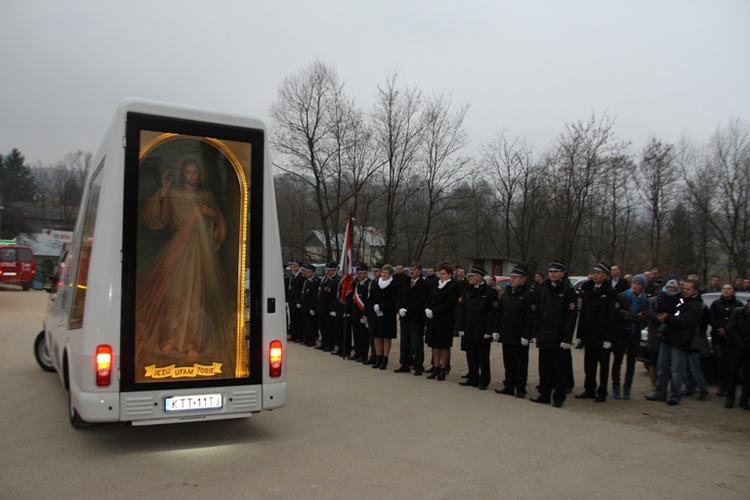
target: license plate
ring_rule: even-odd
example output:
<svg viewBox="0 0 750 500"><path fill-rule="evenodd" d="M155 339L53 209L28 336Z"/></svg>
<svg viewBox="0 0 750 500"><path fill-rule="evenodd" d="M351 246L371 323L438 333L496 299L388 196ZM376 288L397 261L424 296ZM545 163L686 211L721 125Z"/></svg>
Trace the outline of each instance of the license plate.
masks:
<svg viewBox="0 0 750 500"><path fill-rule="evenodd" d="M166 397L164 401L165 407L165 412L179 412L199 410L204 410L221 409L223 406L223 399L222 394L207 394L183 396Z"/></svg>

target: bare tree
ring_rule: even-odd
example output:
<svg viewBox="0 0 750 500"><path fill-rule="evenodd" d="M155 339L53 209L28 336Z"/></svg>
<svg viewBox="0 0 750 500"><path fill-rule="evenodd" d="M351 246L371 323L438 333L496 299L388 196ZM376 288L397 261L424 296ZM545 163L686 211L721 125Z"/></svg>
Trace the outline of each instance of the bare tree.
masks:
<svg viewBox="0 0 750 500"><path fill-rule="evenodd" d="M720 247L728 256L730 268L738 275L746 275L750 269L750 126L736 119L725 128L719 128L710 141L703 161L698 160L698 165L690 165L687 160L683 166L683 174L690 192L699 212L705 216L712 229Z"/></svg>
<svg viewBox="0 0 750 500"><path fill-rule="evenodd" d="M590 210L595 187L600 180L605 167L608 163L614 139L613 123L606 115L600 119L593 115L588 120L566 125L566 131L557 138L557 144L548 156L553 187L550 203L553 215L550 228L551 241L557 257L574 266L573 257L582 255L578 248L582 237L582 229Z"/></svg>
<svg viewBox="0 0 750 500"><path fill-rule="evenodd" d="M376 142L384 162L384 171L382 175L382 183L385 199L384 237L385 241L384 260L388 262L399 243L397 226L405 201L418 186L411 186L405 181L410 178L419 159L420 147L423 135L423 124L420 119L421 103L421 92L415 89L397 88L397 74L388 77L384 87L378 86L375 106L372 116Z"/></svg>
<svg viewBox="0 0 750 500"><path fill-rule="evenodd" d="M504 234L504 238L496 247L499 252L507 257L517 255L521 260L528 262L537 258L533 253L534 241L546 212L546 196L544 178L545 170L543 166L534 162L532 147L520 139L510 141L503 135L499 135L482 147L481 162L483 169L492 181L495 188L494 193L496 200Z"/></svg>
<svg viewBox="0 0 750 500"><path fill-rule="evenodd" d="M336 71L319 61L296 74L285 79L280 87L277 98L271 106L270 114L274 122L272 145L285 161L275 164L280 170L296 175L311 186L319 220L324 236L328 259L332 254L332 225L330 220L331 210L328 191L331 186L339 187L335 181L336 173L333 159L337 151L334 143L332 117L335 113L335 105L340 98L341 88Z"/></svg>
<svg viewBox="0 0 750 500"><path fill-rule="evenodd" d="M661 259L661 248L662 238L673 207L676 193L676 184L679 174L675 160L673 145L664 144L653 136L643 150L638 168L640 176L638 185L640 190L648 219L650 224L648 241L651 255L651 266L659 266Z"/></svg>
<svg viewBox="0 0 750 500"><path fill-rule="evenodd" d="M468 162L467 158L458 156L458 152L469 143L463 125L469 106L463 105L455 108L450 97L444 94L430 99L426 102L422 116L422 124L423 136L421 144L421 161L416 170L415 182L418 186L424 202L413 211L421 217L421 224L406 232L413 238L415 243L413 253L408 256L408 260L419 260L432 240L432 222L450 207L451 188L457 186L465 176L464 168Z"/></svg>

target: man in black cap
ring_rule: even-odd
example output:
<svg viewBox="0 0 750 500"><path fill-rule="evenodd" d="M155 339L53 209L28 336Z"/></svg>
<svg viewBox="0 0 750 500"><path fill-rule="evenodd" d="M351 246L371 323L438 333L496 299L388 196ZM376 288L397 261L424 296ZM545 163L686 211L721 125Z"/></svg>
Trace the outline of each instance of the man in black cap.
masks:
<svg viewBox="0 0 750 500"><path fill-rule="evenodd" d="M615 305L617 301L617 295L611 286L609 278L610 270L606 263L600 262L594 266L592 279L586 282L581 288L581 296L582 300L578 330L578 334L585 346L584 361L585 380L583 392L574 396L578 399L594 399L597 403L606 401L611 348L618 324L618 314ZM599 373L599 383L597 386L597 369Z"/></svg>
<svg viewBox="0 0 750 500"><path fill-rule="evenodd" d="M523 399L527 393L526 387L528 375L529 341L532 337L531 332L532 316L532 291L526 284L528 268L523 264L518 264L510 273L511 282L509 286L500 298L493 325L493 340L502 343L503 359L505 370L504 389L494 389L499 394L513 395Z"/></svg>
<svg viewBox="0 0 750 500"><path fill-rule="evenodd" d="M532 306L533 321L532 325L533 339L539 351L539 396L530 400L535 403L548 404L552 402L553 406L558 408L562 406L566 398L567 387L571 369L570 350L577 318L577 294L565 278L565 264L559 261L553 261L548 267L549 278L535 291Z"/></svg>
<svg viewBox="0 0 750 500"><path fill-rule="evenodd" d="M308 263L303 265L306 278L303 284L301 299L301 305L303 328L304 334L303 341L306 346L315 346L318 334L317 305L317 299L320 280L315 274L315 266Z"/></svg>
<svg viewBox="0 0 750 500"><path fill-rule="evenodd" d="M465 290L463 303L461 305L459 324L459 335L463 337L463 343L466 353L468 368L468 375L465 381L459 383L459 385L477 387L481 390L486 390L491 381L490 364L490 349L492 338L493 321L499 298L496 290L485 283L484 278L488 273L483 269L478 267L472 267L467 275L468 279L468 284Z"/></svg>
<svg viewBox="0 0 750 500"><path fill-rule="evenodd" d="M290 333L289 340L296 342L300 342L303 338L303 334L301 307L301 292L305 281L305 277L301 270L302 262L293 257L288 263L291 273L287 283L286 300L289 308L290 322Z"/></svg>
<svg viewBox="0 0 750 500"><path fill-rule="evenodd" d="M319 317L319 322L321 341L320 345L316 349L328 351L333 351L335 340L336 311L337 301L336 292L339 280L337 273L336 275L337 262L333 261L325 265L325 275L320 281L318 292L317 310Z"/></svg>
<svg viewBox="0 0 750 500"><path fill-rule="evenodd" d="M408 280L401 282L401 290L398 305L398 313L400 317L401 330L400 349L400 366L393 372L400 373L409 373L413 365L415 371L414 375L419 376L424 373L424 360L425 304L429 290L429 285L422 276L422 265L418 262L413 262L409 268Z"/></svg>
<svg viewBox="0 0 750 500"><path fill-rule="evenodd" d="M366 303L368 295L370 280L367 273L369 269L365 264L361 264L356 267L357 274L354 286L352 314L351 319L354 335L354 359L358 362L364 362L368 360L369 342L366 309Z"/></svg>

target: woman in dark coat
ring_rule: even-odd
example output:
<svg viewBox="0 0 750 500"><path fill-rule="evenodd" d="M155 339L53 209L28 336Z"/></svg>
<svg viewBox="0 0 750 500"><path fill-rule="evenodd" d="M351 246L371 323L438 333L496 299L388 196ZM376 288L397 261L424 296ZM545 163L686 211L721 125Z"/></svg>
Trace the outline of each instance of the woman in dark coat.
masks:
<svg viewBox="0 0 750 500"><path fill-rule="evenodd" d="M399 286L394 280L392 274L392 265L382 265L380 278L371 290L370 300L374 313L372 326L376 355L376 361L372 368L386 369L391 346L391 340L397 337L397 299L399 295Z"/></svg>
<svg viewBox="0 0 750 500"><path fill-rule="evenodd" d="M456 305L459 297L459 286L457 282L452 280L453 268L449 265L442 265L438 273L438 280L432 282L430 292L427 299L425 313L427 320L428 346L432 348L433 362L435 369L427 379L445 380L447 366L450 359L450 351L452 347Z"/></svg>

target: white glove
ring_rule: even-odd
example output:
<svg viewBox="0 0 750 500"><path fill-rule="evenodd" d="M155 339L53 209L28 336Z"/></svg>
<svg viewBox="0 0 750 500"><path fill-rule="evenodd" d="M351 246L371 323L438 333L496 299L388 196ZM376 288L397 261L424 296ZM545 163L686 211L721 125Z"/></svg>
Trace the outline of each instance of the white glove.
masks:
<svg viewBox="0 0 750 500"><path fill-rule="evenodd" d="M380 310L379 304L375 304L374 307L374 311L377 313L381 313L381 308Z"/></svg>
<svg viewBox="0 0 750 500"><path fill-rule="evenodd" d="M310 310L309 312L311 316L315 316L316 312L314 310Z"/></svg>
<svg viewBox="0 0 750 500"><path fill-rule="evenodd" d="M289 303L287 302L285 302L285 306L288 307L289 305Z"/></svg>
<svg viewBox="0 0 750 500"><path fill-rule="evenodd" d="M330 311L329 314L332 317L336 317L337 315L336 311Z"/></svg>
<svg viewBox="0 0 750 500"><path fill-rule="evenodd" d="M367 318L363 317L361 318L360 319L360 323L364 325L366 324L366 319Z"/></svg>
<svg viewBox="0 0 750 500"><path fill-rule="evenodd" d="M564 350L570 350L571 348L571 344L569 343L561 342L560 347Z"/></svg>
<svg viewBox="0 0 750 500"><path fill-rule="evenodd" d="M369 322L367 318L365 316L364 321L364 325L369 328Z"/></svg>
<svg viewBox="0 0 750 500"><path fill-rule="evenodd" d="M301 309L301 304L299 303L297 304L296 305L297 309Z"/></svg>
<svg viewBox="0 0 750 500"><path fill-rule="evenodd" d="M346 318L350 317L350 314L346 313L344 313L343 317Z"/></svg>
<svg viewBox="0 0 750 500"><path fill-rule="evenodd" d="M603 344L603 348L606 349L610 349L612 346L611 342L607 341L604 341Z"/></svg>
<svg viewBox="0 0 750 500"><path fill-rule="evenodd" d="M532 338L531 341L531 343L535 343L536 345L537 339L538 338Z"/></svg>
<svg viewBox="0 0 750 500"><path fill-rule="evenodd" d="M529 344L529 340L525 338L521 338L521 344L522 346L527 347Z"/></svg>
<svg viewBox="0 0 750 500"><path fill-rule="evenodd" d="M433 319L433 313L431 309L427 308L426 310L425 308L425 314L428 319Z"/></svg>
<svg viewBox="0 0 750 500"><path fill-rule="evenodd" d="M492 335L490 334L484 334L483 337L485 339L491 339L492 337Z"/></svg>
<svg viewBox="0 0 750 500"><path fill-rule="evenodd" d="M460 331L458 332L460 337L464 336L465 331L464 333L464 331Z"/></svg>
<svg viewBox="0 0 750 500"><path fill-rule="evenodd" d="M405 317L407 310L405 308L401 308L400 310L399 308L399 314L401 317Z"/></svg>
<svg viewBox="0 0 750 500"><path fill-rule="evenodd" d="M500 336L498 332L493 332L492 335L492 337L495 342L499 342Z"/></svg>

